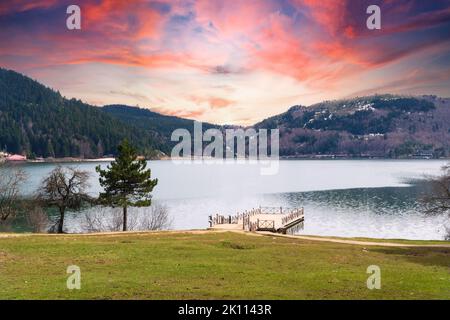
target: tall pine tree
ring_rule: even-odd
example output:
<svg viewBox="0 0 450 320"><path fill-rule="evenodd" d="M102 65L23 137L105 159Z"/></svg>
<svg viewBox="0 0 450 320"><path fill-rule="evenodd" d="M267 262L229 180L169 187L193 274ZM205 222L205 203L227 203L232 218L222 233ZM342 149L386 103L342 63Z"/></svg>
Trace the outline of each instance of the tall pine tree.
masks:
<svg viewBox="0 0 450 320"><path fill-rule="evenodd" d="M118 147L118 157L108 166L106 170L102 170L100 166L96 166L96 170L100 176L99 181L104 190L99 196L100 203L114 207L123 207L123 231L127 231L127 211L128 207L147 207L151 205L151 193L159 180L151 178L151 170L146 168L147 163L145 159L138 159L137 150L125 139Z"/></svg>

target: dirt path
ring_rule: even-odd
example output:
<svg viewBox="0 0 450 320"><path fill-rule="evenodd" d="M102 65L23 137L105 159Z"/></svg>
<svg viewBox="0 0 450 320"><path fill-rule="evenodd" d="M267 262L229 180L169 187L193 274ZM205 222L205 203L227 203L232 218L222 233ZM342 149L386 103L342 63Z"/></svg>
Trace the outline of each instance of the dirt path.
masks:
<svg viewBox="0 0 450 320"><path fill-rule="evenodd" d="M104 237L110 237L130 235L139 236L157 235L166 234L204 234L213 233L233 232L250 236L266 236L287 238L301 240L316 241L338 243L343 244L367 246L401 247L419 247L442 248L450 248L450 244L415 244L388 242L365 241L361 240L345 239L310 236L286 235L279 234L268 232L247 232L240 230L229 230L226 229L222 230L187 230L165 231L155 231L137 232L133 231L127 232L110 232L100 233L78 234L51 234L11 233L0 233L0 239L4 238L27 237L31 236L40 237L72 237L76 236L87 237L97 236Z"/></svg>
<svg viewBox="0 0 450 320"><path fill-rule="evenodd" d="M446 248L450 248L450 244L415 244L387 242L381 242L357 240L345 239L330 238L324 237L306 236L288 235L276 234L268 232L256 232L259 234L266 236L272 236L288 238L295 239L299 239L313 241L331 242L335 243L356 245L371 246L399 247L423 247Z"/></svg>
<svg viewBox="0 0 450 320"><path fill-rule="evenodd" d="M88 233L76 233L60 234L38 233L0 233L0 239L3 238L29 237L31 236L36 237L94 237L110 237L131 235L136 236L156 235L167 234L181 234L185 233L192 234L204 234L209 233L212 231L203 229L204 230L179 230L157 231L142 231L110 232ZM226 232L229 230L224 230L222 231L216 231L219 232Z"/></svg>

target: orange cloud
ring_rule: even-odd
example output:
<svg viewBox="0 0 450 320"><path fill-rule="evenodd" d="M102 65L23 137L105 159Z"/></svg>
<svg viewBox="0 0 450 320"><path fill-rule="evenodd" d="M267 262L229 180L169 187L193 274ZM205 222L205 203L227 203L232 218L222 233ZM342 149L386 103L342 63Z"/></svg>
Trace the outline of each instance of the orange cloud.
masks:
<svg viewBox="0 0 450 320"><path fill-rule="evenodd" d="M194 102L194 103L199 104L207 103L211 109L220 109L225 108L234 104L236 101L231 100L223 98L217 97L211 96L213 97L208 97L190 96L189 99Z"/></svg>
<svg viewBox="0 0 450 320"><path fill-rule="evenodd" d="M306 53L305 47L300 38L297 37L289 30L292 26L290 20L278 14L270 16L268 25L263 29L255 39L259 47L251 48L252 53L256 58L256 64L260 67L267 68L278 72L290 74L299 79L304 79L308 70L310 62L310 58Z"/></svg>
<svg viewBox="0 0 450 320"><path fill-rule="evenodd" d="M91 51L85 51L81 58L76 58L66 61L67 64L79 64L92 62L110 64L151 68L172 67L179 65L183 65L184 63L185 56L180 54L179 55L167 53L168 54L160 54L144 55L138 54L127 48L113 48L115 49L101 52L95 50Z"/></svg>
<svg viewBox="0 0 450 320"><path fill-rule="evenodd" d="M235 101L230 100L222 98L213 97L209 99L209 101L210 107L213 109L218 109L227 107L235 103Z"/></svg>
<svg viewBox="0 0 450 320"><path fill-rule="evenodd" d="M163 108L160 108L156 107L158 108L153 108L151 109L152 111L166 115L173 116L190 119L194 119L198 118L203 115L204 115L205 111L201 110L196 110L192 111L188 110L175 110Z"/></svg>
<svg viewBox="0 0 450 320"><path fill-rule="evenodd" d="M103 0L99 3L89 2L82 7L84 17L85 29L90 32L94 31L103 34L107 34L116 39L120 37L137 40L148 37L152 38L157 37L161 34L162 29L167 17L156 10L149 6L150 2L142 0L129 1L117 0Z"/></svg>

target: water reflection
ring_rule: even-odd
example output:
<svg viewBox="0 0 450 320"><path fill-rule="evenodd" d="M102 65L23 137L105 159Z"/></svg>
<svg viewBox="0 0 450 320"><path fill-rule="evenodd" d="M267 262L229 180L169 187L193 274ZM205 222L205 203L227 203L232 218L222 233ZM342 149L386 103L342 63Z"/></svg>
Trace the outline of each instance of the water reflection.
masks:
<svg viewBox="0 0 450 320"><path fill-rule="evenodd" d="M342 211L346 210L362 212L370 212L377 215L389 215L401 213L424 211L419 200L423 195L425 190L420 186L412 186L410 187L395 187L373 188L360 188L341 190L334 190L315 192L289 193L280 195L288 205L294 206L299 205L321 207L329 209L331 208L335 211Z"/></svg>
<svg viewBox="0 0 450 320"><path fill-rule="evenodd" d="M423 209L417 200L423 192L423 187L419 185L409 186L403 179L423 177L424 174L438 174L445 161L350 160L330 161L281 161L279 175L262 177L259 173L258 167L233 165L213 166L177 166L168 161L148 162L153 174L160 182L154 192L154 202L166 206L173 221L172 229L195 229L208 227L208 216L214 214L231 215L261 206L305 207L305 228L298 233L314 235L419 239L442 239L445 232L444 225L446 217L428 217L423 214ZM28 196L34 193L43 178L56 164L25 164L24 167L30 178L23 193ZM100 190L95 169L96 162L71 164L92 173L90 193L95 196ZM80 219L83 213L70 213L66 225L69 232L81 232Z"/></svg>
<svg viewBox="0 0 450 320"><path fill-rule="evenodd" d="M381 238L430 239L443 239L447 220L445 216L428 216L419 200L426 190L421 184L408 187L362 188L343 190L335 190L315 192L295 193L289 193L278 195L287 205L294 206L303 204L306 213L305 228L298 234L312 234L330 236L368 237Z"/></svg>

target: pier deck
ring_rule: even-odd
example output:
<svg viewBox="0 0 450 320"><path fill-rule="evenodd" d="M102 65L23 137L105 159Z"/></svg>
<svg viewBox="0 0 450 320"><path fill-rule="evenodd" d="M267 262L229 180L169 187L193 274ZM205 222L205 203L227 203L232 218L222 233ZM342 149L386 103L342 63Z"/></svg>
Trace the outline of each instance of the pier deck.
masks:
<svg viewBox="0 0 450 320"><path fill-rule="evenodd" d="M248 211L232 216L225 216L217 214L214 216L209 216L210 229L231 230L258 231L268 231L272 232L285 233L303 228L304 216L304 208L264 207Z"/></svg>

